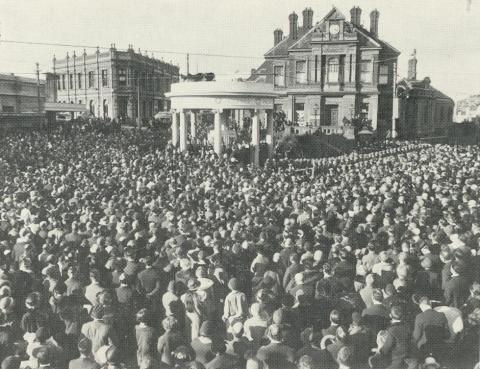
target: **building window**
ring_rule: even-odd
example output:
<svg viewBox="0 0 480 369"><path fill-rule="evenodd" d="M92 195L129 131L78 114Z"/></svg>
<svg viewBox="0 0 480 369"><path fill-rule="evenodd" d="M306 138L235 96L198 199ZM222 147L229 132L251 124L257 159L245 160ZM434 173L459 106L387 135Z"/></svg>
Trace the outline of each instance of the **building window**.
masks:
<svg viewBox="0 0 480 369"><path fill-rule="evenodd" d="M316 103L315 105L314 103L312 115L313 119L312 119L315 126L318 126L320 122L320 108L319 104Z"/></svg>
<svg viewBox="0 0 480 369"><path fill-rule="evenodd" d="M139 87L139 72L135 70L134 72L133 70L133 77L134 83L132 84L136 87Z"/></svg>
<svg viewBox="0 0 480 369"><path fill-rule="evenodd" d="M339 81L339 59L335 57L336 58L330 58L328 62L328 82L331 83L337 84Z"/></svg>
<svg viewBox="0 0 480 369"><path fill-rule="evenodd" d="M275 66L274 69L274 86L283 87L285 86L284 69L284 67L282 66Z"/></svg>
<svg viewBox="0 0 480 369"><path fill-rule="evenodd" d="M73 76L74 78L73 74L69 74L69 89L73 89Z"/></svg>
<svg viewBox="0 0 480 369"><path fill-rule="evenodd" d="M126 86L126 79L127 81L126 74L126 69L120 68L122 69L118 69L118 76L119 86Z"/></svg>
<svg viewBox="0 0 480 369"><path fill-rule="evenodd" d="M379 84L383 85L388 84L389 80L389 69L388 65L380 65L379 72Z"/></svg>
<svg viewBox="0 0 480 369"><path fill-rule="evenodd" d="M6 113L14 113L15 111L15 110L14 106L10 106L4 105L2 107L2 111Z"/></svg>
<svg viewBox="0 0 480 369"><path fill-rule="evenodd" d="M362 60L360 65L361 69L361 73L360 78L362 83L372 83L372 62L369 60Z"/></svg>
<svg viewBox="0 0 480 369"><path fill-rule="evenodd" d="M91 71L89 72L88 73L88 87L90 88L94 88L95 86L95 78L94 73L95 72Z"/></svg>
<svg viewBox="0 0 480 369"><path fill-rule="evenodd" d="M361 114L363 117L367 117L368 115L369 107L369 103L367 102L363 102L361 105Z"/></svg>
<svg viewBox="0 0 480 369"><path fill-rule="evenodd" d="M296 83L299 84L306 84L307 82L307 73L306 69L307 64L305 60L301 61L297 61L296 64Z"/></svg>
<svg viewBox="0 0 480 369"><path fill-rule="evenodd" d="M294 104L295 112L295 123L298 125L303 126L305 123L305 104L303 103L296 103Z"/></svg>
<svg viewBox="0 0 480 369"><path fill-rule="evenodd" d="M88 84L89 88L95 88L95 73L96 72L92 71L88 73Z"/></svg>
<svg viewBox="0 0 480 369"><path fill-rule="evenodd" d="M60 75L56 75L55 77L57 85L57 90L61 90L61 80Z"/></svg>
<svg viewBox="0 0 480 369"><path fill-rule="evenodd" d="M102 86L103 87L107 87L108 85L108 71L105 69L104 68L101 72Z"/></svg>
<svg viewBox="0 0 480 369"><path fill-rule="evenodd" d="M62 74L62 88L64 91L66 87L65 86L65 81L66 77L65 74Z"/></svg>
<svg viewBox="0 0 480 369"><path fill-rule="evenodd" d="M321 66L319 60L318 55L315 55L315 59L314 64L315 62L314 69L314 79L313 79L316 83L319 82L320 78L319 77L320 72L319 74L320 69L321 71Z"/></svg>
<svg viewBox="0 0 480 369"><path fill-rule="evenodd" d="M83 88L82 87L82 73L78 73L78 80L77 84L79 89Z"/></svg>

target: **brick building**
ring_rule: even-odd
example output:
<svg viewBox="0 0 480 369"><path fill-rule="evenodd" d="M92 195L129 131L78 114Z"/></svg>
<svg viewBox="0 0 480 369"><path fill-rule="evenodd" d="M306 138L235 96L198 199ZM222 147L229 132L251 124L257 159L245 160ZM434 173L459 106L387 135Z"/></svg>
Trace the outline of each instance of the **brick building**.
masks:
<svg viewBox="0 0 480 369"><path fill-rule="evenodd" d="M179 70L178 66L135 52L131 44L126 51L117 50L113 44L107 52L98 51L89 55L85 52L80 56L74 53L61 60L53 58L53 73L57 81L57 89L56 93L58 102L84 104L92 115L99 117L110 118L127 117L135 120L138 116L137 106L140 106L140 117L145 118L150 118L160 111L169 110L169 102L165 95L170 89L170 84L179 81Z"/></svg>
<svg viewBox="0 0 480 369"><path fill-rule="evenodd" d="M398 100L398 119L396 122L396 129L400 137L406 138L419 137L432 137L445 135L447 131L447 127L453 123L454 102L451 98L435 88L431 85L431 81L429 77L419 80L417 78L417 61L415 50L408 64L408 77L397 82L396 93Z"/></svg>
<svg viewBox="0 0 480 369"><path fill-rule="evenodd" d="M45 88L45 81L41 80L39 81L35 78L18 77L13 74L0 74L0 126L5 127L29 127L42 122L44 119L44 115L46 95Z"/></svg>
<svg viewBox="0 0 480 369"><path fill-rule="evenodd" d="M281 29L274 30L274 45L265 55L265 62L253 72L248 80L271 83L280 95L275 102L275 110L283 110L291 121L300 128L295 131L304 131L318 128L327 133L341 133L344 122L359 114L363 114L370 119L374 129L385 132L391 128L396 64L400 52L379 37L379 11L373 10L370 14L370 27L368 31L362 24L360 7L353 7L349 21L338 9L333 8L319 23L313 24L313 11L310 7L303 11L303 25L299 27L297 14L293 13L289 15L289 34L285 38Z"/></svg>

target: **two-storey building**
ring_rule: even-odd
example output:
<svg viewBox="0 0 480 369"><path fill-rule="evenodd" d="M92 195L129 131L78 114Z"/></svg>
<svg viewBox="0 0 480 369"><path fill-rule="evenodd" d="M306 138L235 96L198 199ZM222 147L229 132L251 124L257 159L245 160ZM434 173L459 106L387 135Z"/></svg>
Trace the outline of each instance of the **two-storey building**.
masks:
<svg viewBox="0 0 480 369"><path fill-rule="evenodd" d="M82 55L68 54L62 61L53 57L53 73L57 81L57 102L85 104L90 113L98 117L110 118L127 117L135 120L138 116L144 118L150 118L160 111L165 111L169 109L169 102L165 95L170 89L171 84L179 81L179 67L134 51L130 44L127 51L117 50L113 44L107 52L98 51L89 55L84 51Z"/></svg>
<svg viewBox="0 0 480 369"><path fill-rule="evenodd" d="M253 72L249 80L272 83L280 95L275 102L275 110L283 110L294 124L305 129L318 128L331 133L342 131L342 125L356 115L363 114L370 119L373 129L386 132L391 127L396 65L400 52L379 37L379 10L373 10L370 14L370 27L368 31L361 23L361 8L354 7L351 11L350 21L335 7L319 23L313 24L313 11L310 7L303 11L303 25L299 28L297 14L293 13L289 15L289 34L285 38L281 29L274 30L274 46L265 55L265 62Z"/></svg>
<svg viewBox="0 0 480 369"><path fill-rule="evenodd" d="M0 74L0 128L31 127L39 126L44 120L44 116L46 96L45 81L37 79L17 76L13 74Z"/></svg>

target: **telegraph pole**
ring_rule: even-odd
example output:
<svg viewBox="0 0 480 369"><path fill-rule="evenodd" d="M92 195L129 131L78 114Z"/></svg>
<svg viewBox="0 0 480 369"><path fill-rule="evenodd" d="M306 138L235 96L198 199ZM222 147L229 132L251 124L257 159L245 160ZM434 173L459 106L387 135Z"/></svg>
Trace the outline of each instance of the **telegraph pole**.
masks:
<svg viewBox="0 0 480 369"><path fill-rule="evenodd" d="M100 74L99 59L99 47L97 47L96 53L96 57L97 77L97 102L98 100L97 107L97 117L100 118L100 114L101 94Z"/></svg>
<svg viewBox="0 0 480 369"><path fill-rule="evenodd" d="M189 53L187 53L186 56L187 59L186 60L187 62L186 67L187 73L187 77L189 74L189 65L190 67L189 58Z"/></svg>
<svg viewBox="0 0 480 369"><path fill-rule="evenodd" d="M41 103L40 84L40 75L39 64L37 61L36 65L36 69L37 85L37 95L38 111L39 115L41 112Z"/></svg>
<svg viewBox="0 0 480 369"><path fill-rule="evenodd" d="M137 86L137 124L138 128L141 128L141 121L140 106L141 102L140 97L140 78L141 74L139 71L138 75Z"/></svg>
<svg viewBox="0 0 480 369"><path fill-rule="evenodd" d="M137 76L137 127L141 129L141 110L140 112L141 106L141 101L140 94L142 75L143 69L143 65L140 48L139 47L138 52L138 53L140 57L138 63L140 67Z"/></svg>
<svg viewBox="0 0 480 369"><path fill-rule="evenodd" d="M393 83L392 90L393 96L392 105L392 119L391 134L391 138L393 139L397 138L396 125L396 121L398 117L399 119L399 100L396 95L397 72L397 63L398 62L394 61L393 66L393 76L392 85Z"/></svg>

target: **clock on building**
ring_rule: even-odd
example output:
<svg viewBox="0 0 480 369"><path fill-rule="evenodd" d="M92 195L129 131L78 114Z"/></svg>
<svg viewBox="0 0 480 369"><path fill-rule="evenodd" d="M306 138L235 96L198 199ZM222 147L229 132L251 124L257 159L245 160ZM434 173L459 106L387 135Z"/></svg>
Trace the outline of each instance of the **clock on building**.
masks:
<svg viewBox="0 0 480 369"><path fill-rule="evenodd" d="M337 24L331 24L329 30L330 34L335 35L337 35L339 33L340 29L339 25Z"/></svg>

